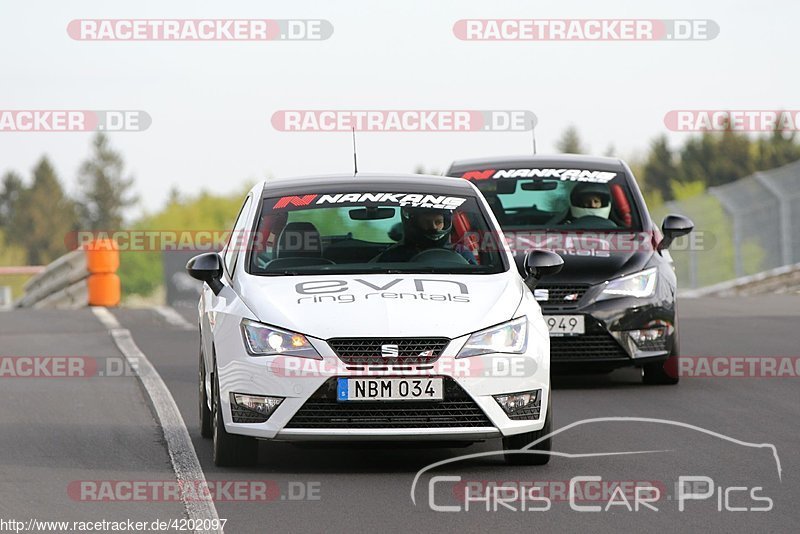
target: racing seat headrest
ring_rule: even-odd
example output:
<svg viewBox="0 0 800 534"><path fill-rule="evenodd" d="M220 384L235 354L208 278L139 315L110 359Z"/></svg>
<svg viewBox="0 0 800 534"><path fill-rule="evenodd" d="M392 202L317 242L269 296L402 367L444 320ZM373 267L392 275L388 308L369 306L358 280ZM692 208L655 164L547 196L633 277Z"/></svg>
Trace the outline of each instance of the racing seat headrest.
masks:
<svg viewBox="0 0 800 534"><path fill-rule="evenodd" d="M320 235L314 224L307 222L289 222L283 229L278 239L276 254L276 258L318 258L322 256L322 245Z"/></svg>

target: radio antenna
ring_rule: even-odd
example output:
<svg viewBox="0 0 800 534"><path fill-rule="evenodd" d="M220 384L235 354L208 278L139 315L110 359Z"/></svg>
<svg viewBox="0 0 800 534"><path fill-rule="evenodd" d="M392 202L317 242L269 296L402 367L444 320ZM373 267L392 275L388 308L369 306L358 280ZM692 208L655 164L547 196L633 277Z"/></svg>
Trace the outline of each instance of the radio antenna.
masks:
<svg viewBox="0 0 800 534"><path fill-rule="evenodd" d="M355 129L353 126L352 131L353 148L354 168L354 177L356 176L358 171L357 164L357 157L356 142Z"/></svg>
<svg viewBox="0 0 800 534"><path fill-rule="evenodd" d="M533 155L537 155L537 150L535 134L535 121L531 120L531 125L532 143Z"/></svg>

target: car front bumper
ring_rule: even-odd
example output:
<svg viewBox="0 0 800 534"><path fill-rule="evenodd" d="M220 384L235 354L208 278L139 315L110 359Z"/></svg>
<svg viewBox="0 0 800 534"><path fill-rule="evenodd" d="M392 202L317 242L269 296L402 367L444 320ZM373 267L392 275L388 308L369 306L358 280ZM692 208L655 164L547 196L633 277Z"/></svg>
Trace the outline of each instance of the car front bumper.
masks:
<svg viewBox="0 0 800 534"><path fill-rule="evenodd" d="M540 302L545 317L557 315L580 315L584 317L585 333L572 336L551 336L551 365L555 373L606 370L629 366L641 367L646 364L665 360L672 354L676 344L675 301L672 292L661 291L648 298L622 297L597 301L601 286L590 287L576 302ZM632 332L652 330L661 332L657 339L645 341L634 339Z"/></svg>
<svg viewBox="0 0 800 534"><path fill-rule="evenodd" d="M223 336L231 342L216 348L222 410L226 430L230 433L277 441L478 441L543 429L550 397L550 372L547 341L543 324L531 330L527 353L519 355L485 355L459 359L455 357L467 341L468 335L452 340L433 366L383 365L377 370L370 366L361 367L345 364L324 340L308 338L323 358L319 360L274 356L251 356L234 336ZM459 405L443 406L443 412L435 413L422 424L415 425L415 401L338 402L330 397L331 381L341 377L406 377L413 378L442 377L446 383L444 403L458 401ZM283 401L264 422L242 423L233 421L230 397L231 392L255 395L282 397ZM495 395L539 390L539 415L537 419L512 420L495 399ZM319 414L330 414L342 409L341 417L333 413L329 427L317 420L313 425L304 424L308 419L299 416L314 408L314 403L321 407ZM470 405L474 415L480 412L484 419L471 418L469 425L460 426L452 415ZM360 418L351 411L368 405L381 413L382 422L375 422L374 412ZM371 421L368 428L358 421L365 419ZM429 403L426 408L435 405L437 401L421 401Z"/></svg>

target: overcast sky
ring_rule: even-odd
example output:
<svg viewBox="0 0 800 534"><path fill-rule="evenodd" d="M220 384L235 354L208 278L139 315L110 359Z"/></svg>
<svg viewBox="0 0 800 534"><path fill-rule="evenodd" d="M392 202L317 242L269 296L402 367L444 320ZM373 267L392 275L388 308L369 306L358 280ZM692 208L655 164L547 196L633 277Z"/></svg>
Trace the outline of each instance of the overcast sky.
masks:
<svg viewBox="0 0 800 534"><path fill-rule="evenodd" d="M800 109L797 34L800 4L792 0L548 1L392 0L254 1L117 1L15 2L0 0L0 109L142 109L153 118L147 131L111 134L112 144L123 153L143 202L138 210L160 208L172 185L187 193L204 188L225 193L266 175L287 176L352 170L351 138L348 133L287 133L274 130L269 122L273 111L288 109L531 109L538 117L537 137L540 153L553 151L555 142L568 123L575 124L592 152L604 153L610 144L624 157L645 151L651 138L665 131L664 114L672 109ZM683 42L466 42L453 37L453 22L465 18L631 18L712 19L720 25L720 34L715 40ZM85 18L161 18L328 19L334 26L333 36L324 42L92 42L71 40L65 31L70 20ZM453 159L529 152L530 136L524 133L358 133L359 165L363 171L410 172L420 163L427 169L444 170ZM89 151L90 133L0 133L0 172L16 170L27 176L41 154L48 154L70 192L75 190L77 167ZM669 135L676 146L685 134Z"/></svg>

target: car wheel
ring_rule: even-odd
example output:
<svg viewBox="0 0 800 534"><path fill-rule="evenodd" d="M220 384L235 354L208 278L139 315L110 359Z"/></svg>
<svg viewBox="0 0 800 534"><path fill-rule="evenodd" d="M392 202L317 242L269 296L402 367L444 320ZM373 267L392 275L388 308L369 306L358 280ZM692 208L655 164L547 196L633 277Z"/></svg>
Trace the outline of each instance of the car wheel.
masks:
<svg viewBox="0 0 800 534"><path fill-rule="evenodd" d="M676 332L676 336L671 353L665 361L649 364L645 364L642 368L642 378L644 384L653 385L674 385L679 383L679 341Z"/></svg>
<svg viewBox="0 0 800 534"><path fill-rule="evenodd" d="M206 377L204 355L201 342L199 356L198 379L198 386L200 432L202 437L207 438L212 437L213 433L212 413L208 399L207 391L205 385Z"/></svg>
<svg viewBox="0 0 800 534"><path fill-rule="evenodd" d="M217 373L215 372L213 378L214 387L213 392L213 458L215 465L223 467L232 466L244 466L256 464L258 457L258 444L255 438L227 433L224 425Z"/></svg>
<svg viewBox="0 0 800 534"><path fill-rule="evenodd" d="M512 465L544 465L549 462L551 455L545 454L511 453L511 451L518 451L531 443L552 432L552 395L551 393L546 414L544 427L540 430L511 436L503 438L503 448L505 452L505 459L507 464ZM551 451L552 439L549 437L529 449L548 453Z"/></svg>

